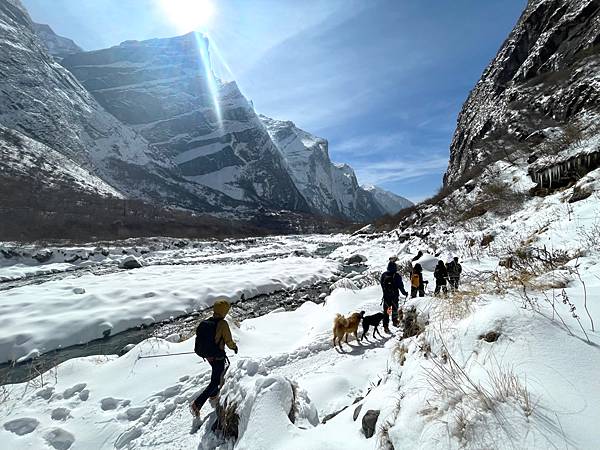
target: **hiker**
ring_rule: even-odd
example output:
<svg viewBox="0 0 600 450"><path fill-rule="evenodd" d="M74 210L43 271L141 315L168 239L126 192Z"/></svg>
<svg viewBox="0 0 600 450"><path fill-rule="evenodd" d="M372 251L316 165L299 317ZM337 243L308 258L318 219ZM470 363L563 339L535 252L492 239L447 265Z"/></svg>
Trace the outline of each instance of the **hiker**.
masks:
<svg viewBox="0 0 600 450"><path fill-rule="evenodd" d="M422 269L422 265L418 263L414 265L411 275L411 298L417 297L417 292L421 298L425 296L425 286L428 282L423 280Z"/></svg>
<svg viewBox="0 0 600 450"><path fill-rule="evenodd" d="M440 293L441 289L445 295L448 292L447 287L448 272L445 264L443 260L439 260L437 265L434 271L434 276L436 283L434 294L436 296Z"/></svg>
<svg viewBox="0 0 600 450"><path fill-rule="evenodd" d="M196 338L194 351L211 365L212 369L211 379L209 384L205 389L194 401L191 406L191 411L194 416L199 417L201 408L209 398L215 398L219 393L229 362L225 352L225 344L237 354L238 348L232 337L228 323L224 319L230 309L230 303L223 299L218 299L213 306L213 316L201 322L197 328L196 333Z"/></svg>
<svg viewBox="0 0 600 450"><path fill-rule="evenodd" d="M413 257L411 261L414 262L418 260L423 256L423 253L420 249L417 254Z"/></svg>
<svg viewBox="0 0 600 450"><path fill-rule="evenodd" d="M393 326L399 326L398 314L399 300L399 290L405 297L409 294L405 290L400 274L398 274L398 270L396 262L397 258L395 257L391 257L388 263L387 269L381 276L380 282L383 292L383 301L382 299L384 317L383 320L384 330L386 333L390 333L389 326L389 317L388 309L391 309L392 320Z"/></svg>
<svg viewBox="0 0 600 450"><path fill-rule="evenodd" d="M447 269L450 287L451 291L455 291L458 289L462 267L460 263L458 257L454 257L452 261L447 264Z"/></svg>

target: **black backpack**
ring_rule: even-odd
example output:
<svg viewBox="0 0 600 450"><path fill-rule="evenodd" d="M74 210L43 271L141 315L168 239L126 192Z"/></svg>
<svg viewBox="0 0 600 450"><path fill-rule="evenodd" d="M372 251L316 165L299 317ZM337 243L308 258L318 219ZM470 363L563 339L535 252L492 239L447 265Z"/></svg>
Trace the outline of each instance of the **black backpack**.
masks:
<svg viewBox="0 0 600 450"><path fill-rule="evenodd" d="M222 356L223 351L215 341L217 325L221 319L214 318L210 318L201 322L196 329L196 334L194 351L199 356L203 358Z"/></svg>
<svg viewBox="0 0 600 450"><path fill-rule="evenodd" d="M394 278L396 274L391 274L387 272L383 274L381 285L382 283L382 286L384 297L392 297L397 294L397 290L396 286L394 282Z"/></svg>

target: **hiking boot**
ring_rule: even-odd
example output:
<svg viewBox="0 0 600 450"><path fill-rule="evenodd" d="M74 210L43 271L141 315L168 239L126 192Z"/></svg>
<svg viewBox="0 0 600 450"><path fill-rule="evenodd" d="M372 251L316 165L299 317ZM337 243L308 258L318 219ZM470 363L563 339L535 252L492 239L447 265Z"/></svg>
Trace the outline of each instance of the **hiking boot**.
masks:
<svg viewBox="0 0 600 450"><path fill-rule="evenodd" d="M400 322L396 319L395 318L392 322L393 326L398 327L400 326Z"/></svg>
<svg viewBox="0 0 600 450"><path fill-rule="evenodd" d="M200 416L200 410L193 401L190 405L190 411L192 415L196 418L199 418Z"/></svg>
<svg viewBox="0 0 600 450"><path fill-rule="evenodd" d="M391 332L388 326L385 326L384 328L384 332L390 334Z"/></svg>

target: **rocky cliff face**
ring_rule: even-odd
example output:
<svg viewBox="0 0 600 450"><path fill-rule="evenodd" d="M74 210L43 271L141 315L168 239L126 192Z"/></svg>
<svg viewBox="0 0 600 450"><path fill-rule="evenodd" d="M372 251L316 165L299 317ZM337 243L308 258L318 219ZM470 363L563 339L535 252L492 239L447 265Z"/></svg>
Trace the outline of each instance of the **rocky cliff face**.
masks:
<svg viewBox="0 0 600 450"><path fill-rule="evenodd" d="M324 214L341 217L355 221L365 221L373 219L386 213L388 204L384 206L377 202L371 192L365 190L359 186L353 169L349 165L332 163L329 157L327 141L297 128L293 122L276 120L265 116L260 116L270 135L283 157L293 181L303 195L314 209Z"/></svg>
<svg viewBox="0 0 600 450"><path fill-rule="evenodd" d="M203 211L215 211L223 205L234 207L222 194L182 178L176 165L161 153L152 147L139 133L124 125L104 110L74 77L51 56L34 32L33 22L18 1L0 0L0 65L2 72L0 83L0 124L10 130L14 130L66 157L85 171L99 178L123 195L147 199ZM36 177L34 167L28 165L31 177Z"/></svg>
<svg viewBox="0 0 600 450"><path fill-rule="evenodd" d="M213 189L237 201L258 204L266 207L309 211L308 204L295 186L286 170L283 160L251 105L240 92L235 83L222 83L212 75L208 55L208 41L196 32L167 39L155 39L143 42L131 41L112 48L68 56L62 62L83 84L102 106L117 118L135 130L149 142L165 157L173 160L185 179Z"/></svg>
<svg viewBox="0 0 600 450"><path fill-rule="evenodd" d="M530 0L514 29L471 93L460 114L456 131L451 146L451 156L445 179L447 185L460 184L475 175L480 168L500 159L511 161L523 157L530 163L538 160L537 166L531 170L536 180L544 170L552 169L553 156L565 161L570 158L560 153L567 152L572 157L577 146L588 154L600 151L593 137L600 132L598 126L600 115L600 0Z"/></svg>
<svg viewBox="0 0 600 450"><path fill-rule="evenodd" d="M40 24L33 22L33 29L35 33L40 39L45 46L49 53L57 59L60 60L71 54L78 53L84 51L73 40L56 34L48 24Z"/></svg>

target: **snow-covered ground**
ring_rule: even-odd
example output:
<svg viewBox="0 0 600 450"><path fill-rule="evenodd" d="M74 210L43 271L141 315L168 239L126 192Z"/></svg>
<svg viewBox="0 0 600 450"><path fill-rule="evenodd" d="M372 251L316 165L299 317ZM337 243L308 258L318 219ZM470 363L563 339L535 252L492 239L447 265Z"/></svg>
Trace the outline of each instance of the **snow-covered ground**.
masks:
<svg viewBox="0 0 600 450"><path fill-rule="evenodd" d="M244 240L225 242L176 243L180 247L169 248L170 242L160 242L160 247L120 246L97 248L84 246L77 248L23 248L4 246L6 254L12 251L12 258L4 258L2 270L7 280L20 280L23 285L0 291L0 362L28 359L57 348L84 343L142 325L147 325L207 308L220 296L235 301L283 290L295 289L331 279L341 269L338 261L312 255L321 246L330 244L304 238L279 237L259 240ZM133 256L143 267L130 270L119 270L119 264ZM50 273L58 275L41 284L35 283L35 277ZM42 264L38 259L49 259Z"/></svg>
<svg viewBox="0 0 600 450"><path fill-rule="evenodd" d="M189 434L193 423L187 405L209 381L208 365L193 354L139 359L139 357L192 351L192 339L177 344L153 338L145 341L123 356L89 357L70 360L28 383L4 386L0 414L0 439L7 448L132 449L136 448L175 449L403 449L492 448L496 449L597 448L600 441L600 386L596 380L600 361L600 303L600 248L593 237L598 237L600 210L597 194L571 204L565 201L572 193L569 189L546 197L532 198L513 214L502 218L487 214L460 225L431 224L426 238L416 237L414 229L397 231L408 238L401 243L396 232L373 236L291 237L264 247L265 254L281 244L287 255L256 262L199 263L191 250L176 250L197 265L160 265L102 276L95 285L92 274L14 289L30 289L30 298L53 286L71 295L76 282L86 280L86 294L101 297L103 288L130 298L136 289L157 291L173 306L207 287L191 283L200 267L237 268L236 277L210 269L211 283L222 277L232 290L227 292L214 288L213 295L224 293L234 298L245 285L244 271L260 278L247 277L252 286L267 285L296 269L299 282L329 277L341 259L356 254L364 255L371 270L362 275L350 274L351 281L338 282L322 306L308 301L295 311L277 311L230 326L241 351L232 360L219 401L237 412L237 438L227 439L211 430L216 417L209 403L203 409L204 420L196 434ZM460 255L464 270L461 293L444 298L424 297L407 301L403 308L406 318L416 311L416 334L402 338L404 330L392 328L393 334L343 345L342 351L332 346L331 328L335 314L365 310L368 315L380 311L380 287L369 285L369 273L383 270L390 255L398 255L402 264L420 249L427 253L421 260L432 291L433 279L431 272L438 256L444 259ZM344 243L328 257L288 256L295 241L300 249L315 252L315 245L328 241ZM379 412L373 438L363 435L363 419ZM579 182L597 188L600 170ZM506 169L504 175L509 178L523 175ZM532 267L516 270L526 260ZM121 282L131 277L133 284Z"/></svg>

